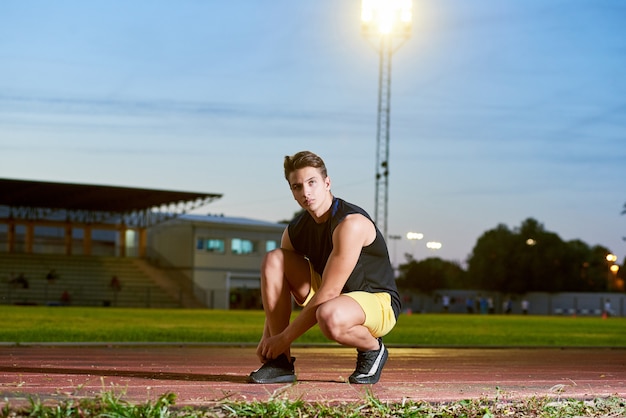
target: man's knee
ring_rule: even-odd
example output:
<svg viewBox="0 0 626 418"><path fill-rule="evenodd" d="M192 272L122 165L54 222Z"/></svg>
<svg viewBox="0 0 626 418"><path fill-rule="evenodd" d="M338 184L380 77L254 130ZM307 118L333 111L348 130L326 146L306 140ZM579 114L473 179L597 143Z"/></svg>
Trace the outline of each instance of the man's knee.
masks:
<svg viewBox="0 0 626 418"><path fill-rule="evenodd" d="M339 310L335 308L335 304L327 302L319 306L316 311L316 316L317 322L321 330L325 337L335 341L340 338L344 331L345 323L340 314Z"/></svg>
<svg viewBox="0 0 626 418"><path fill-rule="evenodd" d="M284 270L284 255L282 249L275 249L266 253L263 259L261 266L262 271L269 271Z"/></svg>

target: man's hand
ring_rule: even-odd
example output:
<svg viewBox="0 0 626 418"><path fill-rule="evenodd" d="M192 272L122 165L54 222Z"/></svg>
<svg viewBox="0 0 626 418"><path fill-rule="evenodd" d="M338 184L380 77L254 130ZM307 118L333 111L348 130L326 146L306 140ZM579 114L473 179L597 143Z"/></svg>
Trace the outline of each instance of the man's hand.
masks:
<svg viewBox="0 0 626 418"><path fill-rule="evenodd" d="M289 348L289 342L285 341L282 333L272 337L263 337L259 343L256 352L258 357L263 364L277 357L281 354L287 352Z"/></svg>

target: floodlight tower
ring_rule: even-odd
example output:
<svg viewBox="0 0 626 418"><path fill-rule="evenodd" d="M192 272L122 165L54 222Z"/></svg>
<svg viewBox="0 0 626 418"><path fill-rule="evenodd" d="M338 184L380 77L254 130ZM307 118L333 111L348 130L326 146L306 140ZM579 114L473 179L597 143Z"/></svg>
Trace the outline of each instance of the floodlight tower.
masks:
<svg viewBox="0 0 626 418"><path fill-rule="evenodd" d="M373 43L379 54L379 74L376 161L375 194L375 206L374 219L383 234L387 238L389 157L390 122L391 70L392 54L410 37L412 21L412 0L362 0L361 18L363 35Z"/></svg>

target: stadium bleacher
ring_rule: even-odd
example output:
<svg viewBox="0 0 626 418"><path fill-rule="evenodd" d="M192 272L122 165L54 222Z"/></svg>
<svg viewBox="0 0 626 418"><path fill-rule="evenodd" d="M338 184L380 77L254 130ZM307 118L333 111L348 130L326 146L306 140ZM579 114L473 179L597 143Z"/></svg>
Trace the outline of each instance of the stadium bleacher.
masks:
<svg viewBox="0 0 626 418"><path fill-rule="evenodd" d="M50 305L64 305L61 295L67 290L71 298L69 305L88 306L143 307L162 308L195 307L189 297L183 298L181 288L168 277L167 273L149 265L145 260L130 258L91 256L72 256L45 254L0 253L0 304ZM10 279L22 273L28 282L28 288L11 284ZM110 287L112 276L117 276L121 283L121 289L116 291ZM57 274L55 280L48 280L47 275L51 270Z"/></svg>

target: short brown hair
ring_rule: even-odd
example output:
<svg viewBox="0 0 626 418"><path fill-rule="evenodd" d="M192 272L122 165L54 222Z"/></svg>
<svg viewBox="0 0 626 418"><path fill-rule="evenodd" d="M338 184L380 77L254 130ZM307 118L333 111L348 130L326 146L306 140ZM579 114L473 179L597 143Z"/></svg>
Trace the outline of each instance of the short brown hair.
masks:
<svg viewBox="0 0 626 418"><path fill-rule="evenodd" d="M301 151L291 156L285 156L284 163L284 172L286 180L289 181L289 175L295 170L307 167L313 167L318 169L323 178L327 178L327 170L324 162L321 157L309 151Z"/></svg>

